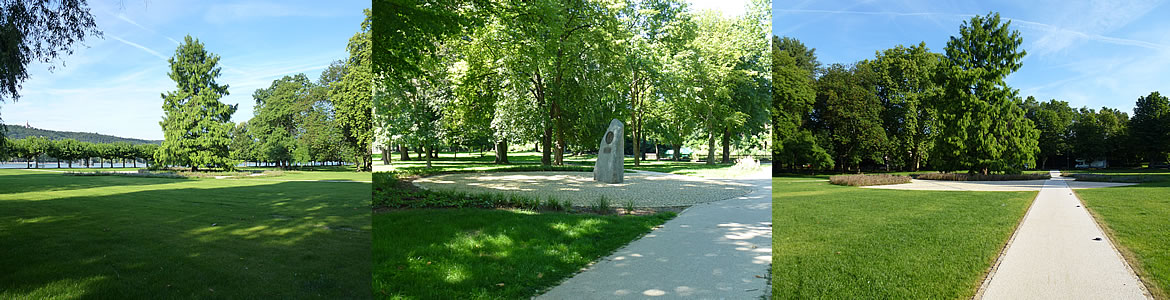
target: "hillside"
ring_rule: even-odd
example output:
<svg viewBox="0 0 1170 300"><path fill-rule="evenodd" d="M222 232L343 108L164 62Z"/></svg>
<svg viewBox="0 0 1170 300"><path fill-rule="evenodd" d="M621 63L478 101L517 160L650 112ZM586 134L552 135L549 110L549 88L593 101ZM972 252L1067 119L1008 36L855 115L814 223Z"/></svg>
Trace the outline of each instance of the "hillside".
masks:
<svg viewBox="0 0 1170 300"><path fill-rule="evenodd" d="M123 141L133 144L160 144L162 141L126 138L94 133L76 132L60 131L32 128L16 125L4 125L7 129L6 137L10 139L19 139L30 136L43 136L53 140L68 139L72 139L85 142L98 143L110 143Z"/></svg>

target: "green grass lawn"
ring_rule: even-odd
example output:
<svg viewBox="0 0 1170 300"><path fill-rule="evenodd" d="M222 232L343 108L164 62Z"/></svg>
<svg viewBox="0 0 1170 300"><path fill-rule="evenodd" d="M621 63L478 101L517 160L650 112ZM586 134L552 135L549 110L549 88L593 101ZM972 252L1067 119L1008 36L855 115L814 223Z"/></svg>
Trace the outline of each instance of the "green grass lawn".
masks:
<svg viewBox="0 0 1170 300"><path fill-rule="evenodd" d="M1170 173L1165 170L1105 170L1079 171L1072 172L1117 175L1139 175L1155 177L1157 181L1130 186L1079 190L1075 191L1095 217L1099 223L1103 223L1113 240L1120 244L1121 251L1140 276L1148 288L1160 299L1170 299L1167 293L1170 289Z"/></svg>
<svg viewBox="0 0 1170 300"><path fill-rule="evenodd" d="M539 213L514 210L468 209L417 209L374 213L373 265L374 291L376 297L390 299L527 299L562 281L594 261L610 253L673 217L672 213L644 216L603 216L587 214Z"/></svg>
<svg viewBox="0 0 1170 300"><path fill-rule="evenodd" d="M815 176L773 179L773 297L779 299L951 299L972 297L989 268L1025 213L1037 192L972 192L883 190L831 185Z"/></svg>
<svg viewBox="0 0 1170 300"><path fill-rule="evenodd" d="M279 298L312 298L333 299L370 297L370 184L358 183L286 182L251 180L181 179L110 176L66 176L56 173L18 170L0 170L0 265L0 299L129 298L223 298L234 299Z"/></svg>

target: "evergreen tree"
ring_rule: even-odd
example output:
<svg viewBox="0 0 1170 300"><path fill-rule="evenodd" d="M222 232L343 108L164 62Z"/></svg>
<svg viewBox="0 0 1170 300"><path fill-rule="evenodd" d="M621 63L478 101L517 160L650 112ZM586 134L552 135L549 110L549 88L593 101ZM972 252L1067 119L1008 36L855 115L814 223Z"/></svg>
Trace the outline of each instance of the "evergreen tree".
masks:
<svg viewBox="0 0 1170 300"><path fill-rule="evenodd" d="M172 70L167 75L175 81L177 90L163 93L163 108L165 115L160 124L164 133L164 139L156 154L157 161L166 164L188 166L194 171L206 166L217 167L228 169L234 168L229 152L228 146L231 142L231 131L235 125L229 120L238 107L221 103L219 99L228 94L228 85L220 85L216 81L222 71L218 64L220 57L206 50L203 44L190 36L186 36L183 43L176 50L174 55L168 61Z"/></svg>
<svg viewBox="0 0 1170 300"><path fill-rule="evenodd" d="M990 13L986 16L975 16L961 25L959 37L952 36L945 49L946 57L936 79L944 94L932 103L938 114L940 133L936 138L934 149L934 160L940 170L951 171L963 169L984 174L995 171L1012 172L1029 166L1035 162L1039 133L1025 116L1017 91L1006 84L1004 80L1009 74L1019 69L1026 51L1019 49L1023 41L1018 32L1010 29L1010 21L1001 23L999 13Z"/></svg>

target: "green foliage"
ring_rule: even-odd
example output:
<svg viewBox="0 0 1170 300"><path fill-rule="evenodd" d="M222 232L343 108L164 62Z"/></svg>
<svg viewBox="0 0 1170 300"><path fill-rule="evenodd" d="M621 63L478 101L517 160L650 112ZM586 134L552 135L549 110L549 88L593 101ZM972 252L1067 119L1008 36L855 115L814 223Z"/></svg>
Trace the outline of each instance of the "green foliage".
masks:
<svg viewBox="0 0 1170 300"><path fill-rule="evenodd" d="M400 20L389 21L391 37L413 31L416 35L395 40L386 38L375 30L375 43L387 42L392 44L378 47L375 60L387 59L400 62L378 71L374 109L379 143L428 153L441 149L476 149L497 148L497 163L507 163L507 147L534 144L542 150L542 164L564 165L566 152L593 152L610 119L623 120L634 153L661 146L676 147L706 141L709 157L716 153L715 141L719 138L724 148L767 149L769 76L766 39L769 3L754 0L744 17L728 18L716 14L698 15L679 0L573 1L538 0L521 4L508 1L490 1L456 4L396 4L400 11L393 16L441 15L452 23L429 27ZM402 51L412 52L383 53L384 47Z"/></svg>
<svg viewBox="0 0 1170 300"><path fill-rule="evenodd" d="M370 84L374 83L372 69L371 56L372 48L370 26L371 11L365 10L366 18L361 25L361 30L350 38L347 48L349 56L345 63L345 72L340 80L330 85L329 95L335 112L335 122L340 131L345 150L352 156L357 166L356 171L370 171L372 162L370 157L371 145L373 138L372 98L374 93Z"/></svg>
<svg viewBox="0 0 1170 300"><path fill-rule="evenodd" d="M1137 150L1143 152L1151 166L1166 162L1166 154L1170 149L1170 99L1156 91L1138 98L1134 110L1134 115L1130 125L1134 143L1132 146Z"/></svg>
<svg viewBox="0 0 1170 300"><path fill-rule="evenodd" d="M1083 141L1087 141L1086 136L1082 134L1073 134L1070 127L1073 123L1074 116L1078 112L1069 106L1067 102L1054 99L1039 104L1033 96L1028 96L1023 105L1026 111L1026 117L1033 122L1040 132L1038 143L1039 149L1037 167L1047 169L1047 161L1052 157L1059 155L1068 155L1073 147L1069 138L1075 137Z"/></svg>
<svg viewBox="0 0 1170 300"><path fill-rule="evenodd" d="M935 123L935 112L928 104L929 99L939 96L940 91L938 85L931 79L944 56L930 52L923 42L910 47L900 45L878 52L874 60L867 60L864 64L873 70L875 83L877 87L875 92L882 105L882 120L888 142L884 149L884 162L894 168L916 170L929 159L929 152L933 143Z"/></svg>
<svg viewBox="0 0 1170 300"><path fill-rule="evenodd" d="M796 39L786 37L782 39L773 35L772 63L772 77L773 87L772 91L773 161L781 165L787 165L791 170L807 166L816 169L826 169L834 167L832 157L817 142L805 124L812 112L817 94L813 71L819 64L812 49L808 49ZM779 172L781 168L777 167L774 171Z"/></svg>
<svg viewBox="0 0 1170 300"><path fill-rule="evenodd" d="M293 154L298 147L296 139L301 127L298 119L311 106L315 99L311 98L314 85L303 73L292 76L285 76L280 79L274 80L270 87L256 90L252 95L255 101L254 116L249 120L247 130L240 133L246 136L234 139L232 143L238 143L246 147L245 139L252 138L257 142L252 146L257 160L275 162L280 166L287 166L294 161ZM235 131L241 131L240 126L236 126Z"/></svg>
<svg viewBox="0 0 1170 300"><path fill-rule="evenodd" d="M87 36L102 37L102 33L98 28L86 1L58 1L14 0L4 2L0 7L0 44L0 103L9 98L15 101L20 98L19 91L24 81L28 79L27 65L32 62L52 63L61 56L73 54L73 43L83 43ZM0 140L5 135L0 131ZM50 71L55 66L50 65Z"/></svg>
<svg viewBox="0 0 1170 300"><path fill-rule="evenodd" d="M856 167L855 171L860 171L860 164L863 159L878 159L887 142L881 119L882 106L873 89L873 73L868 64L852 67L834 64L823 70L823 74L817 80L817 97L814 106L813 117L816 121L810 124L818 132L821 145L825 145L828 151L835 159L835 165L843 172Z"/></svg>
<svg viewBox="0 0 1170 300"><path fill-rule="evenodd" d="M1020 62L1027 52L1018 49L1023 41L1018 32L1010 29L1010 21L1001 23L998 13L990 13L986 16L975 16L961 25L959 37L952 36L946 47L946 58L934 80L942 87L942 95L930 103L938 113L939 134L935 140L933 162L940 170L953 170L966 169L985 174L989 172L1033 167L1039 134L1030 120L1025 117L1017 91L1006 85L1004 78L1021 67Z"/></svg>
<svg viewBox="0 0 1170 300"><path fill-rule="evenodd" d="M612 209L611 204L612 206L611 200L604 196L601 196L590 205L590 209L594 212L600 214L609 214Z"/></svg>
<svg viewBox="0 0 1170 300"><path fill-rule="evenodd" d="M195 170L207 166L228 169L234 168L234 163L229 157L228 146L231 142L230 134L235 125L229 121L237 106L221 103L219 99L228 94L228 86L218 84L215 80L219 77L221 70L218 64L220 57L206 50L203 44L190 36L186 36L184 42L176 50L174 55L168 61L172 70L167 74L176 84L176 90L167 92L162 95L164 102L162 107L165 115L160 124L163 130L165 139L156 154L156 159L163 164L188 166Z"/></svg>

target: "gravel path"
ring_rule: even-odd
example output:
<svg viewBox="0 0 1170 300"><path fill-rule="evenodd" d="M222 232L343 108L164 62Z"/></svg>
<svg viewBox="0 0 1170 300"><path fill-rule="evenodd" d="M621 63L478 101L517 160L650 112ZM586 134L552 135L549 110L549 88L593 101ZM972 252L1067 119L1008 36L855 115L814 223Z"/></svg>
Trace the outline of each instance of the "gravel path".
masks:
<svg viewBox="0 0 1170 300"><path fill-rule="evenodd" d="M733 198L747 194L752 188L751 184L726 180L714 180L690 176L648 172L626 173L624 182L619 184L606 184L593 181L591 172L490 172L488 173L466 173L441 175L416 179L413 184L424 189L469 192L515 193L543 199L547 196L553 196L562 201L570 201L575 205L583 206L592 204L603 195L615 207L622 206L631 199L636 207L658 207L690 205Z"/></svg>
<svg viewBox="0 0 1170 300"><path fill-rule="evenodd" d="M887 185L867 186L862 188L884 189L915 190L948 191L1039 191L1045 186L1046 180L1001 181L957 181L935 180L923 180L913 179L911 183ZM1134 185L1133 183L1094 182L1066 180L1068 187L1072 189L1082 189Z"/></svg>

